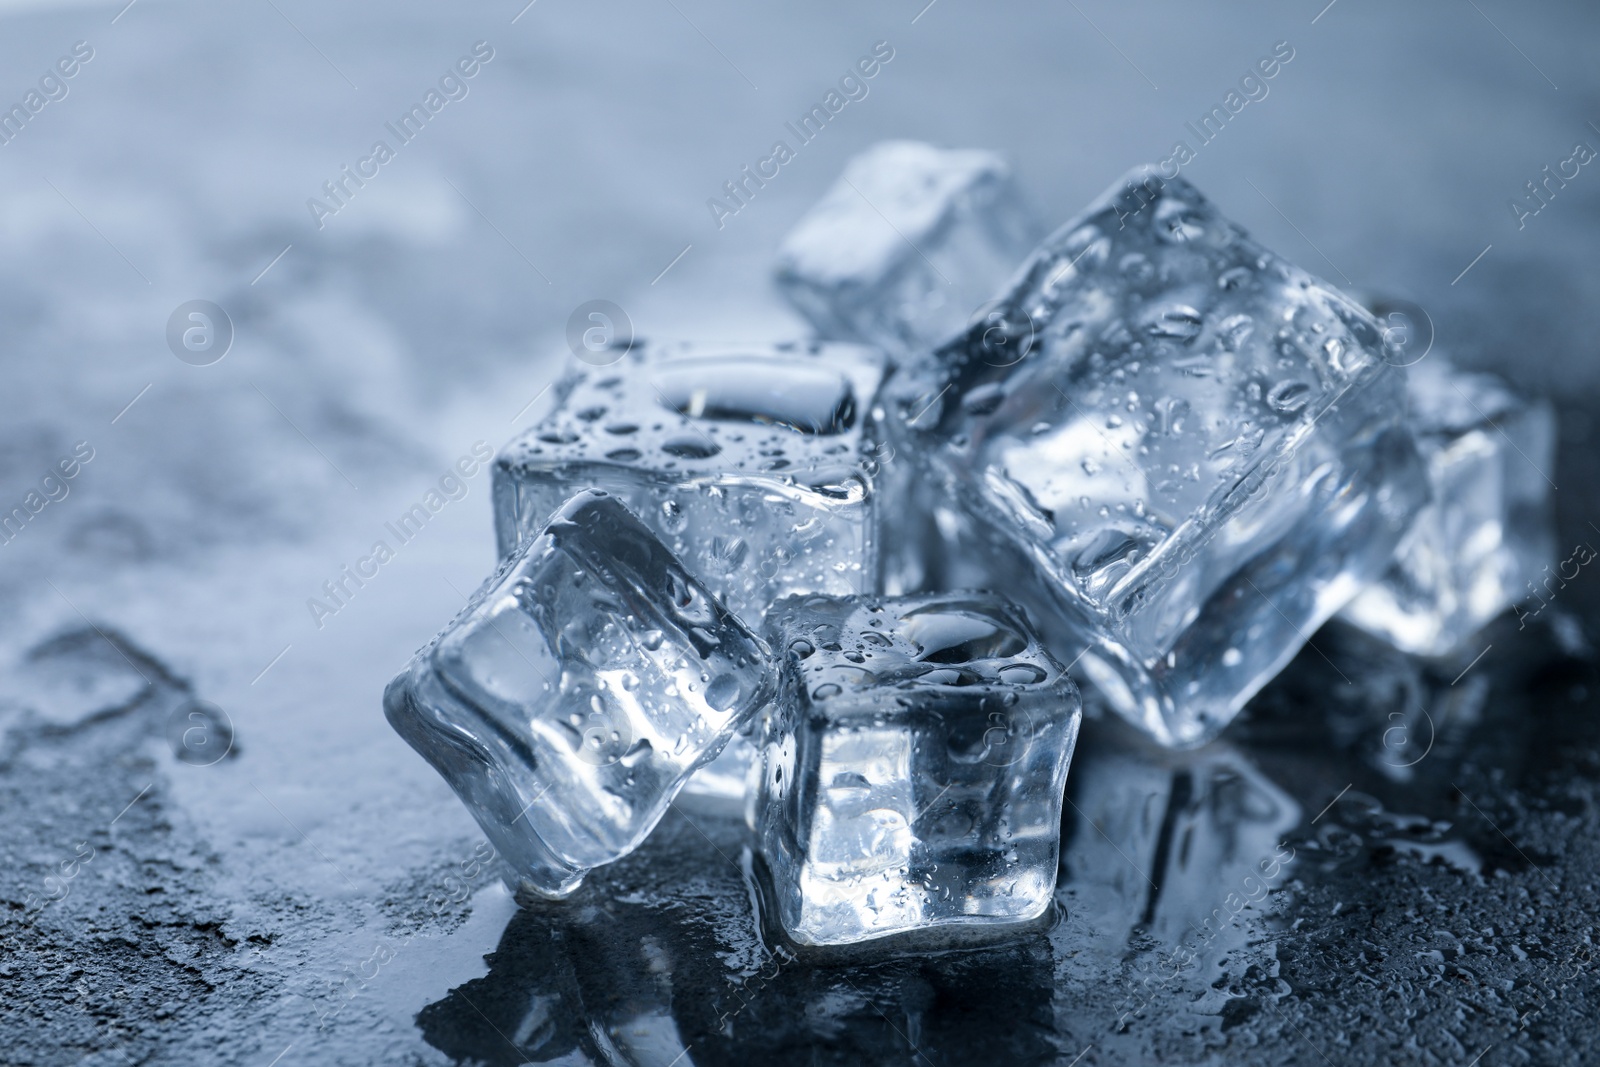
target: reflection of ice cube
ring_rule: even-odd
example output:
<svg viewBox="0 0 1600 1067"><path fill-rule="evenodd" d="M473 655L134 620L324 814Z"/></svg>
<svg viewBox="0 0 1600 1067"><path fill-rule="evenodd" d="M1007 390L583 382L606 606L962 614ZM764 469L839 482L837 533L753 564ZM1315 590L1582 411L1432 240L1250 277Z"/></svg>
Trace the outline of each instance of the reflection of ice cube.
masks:
<svg viewBox="0 0 1600 1067"><path fill-rule="evenodd" d="M1039 236L1039 229L1021 203L1004 160L989 151L945 150L915 141L879 143L851 160L838 182L789 234L779 252L777 279L783 294L812 322L821 337L873 343L897 354L918 354L965 328L976 309L996 294Z"/></svg>
<svg viewBox="0 0 1600 1067"><path fill-rule="evenodd" d="M940 367L915 367L898 379L887 407L896 463L927 465L894 481L897 515L934 496L965 512L964 521L886 541L883 572L901 588L942 582L941 568L906 554L957 559L965 569L996 561L985 587L1013 590L1033 609L1059 657L1076 661L1119 711L1165 744L1197 744L1218 732L1324 621L1382 569L1428 489L1404 425L1401 375L1384 361L1377 323L1355 303L1251 241L1186 183L1137 170L1045 242L986 322L940 350Z"/></svg>
<svg viewBox="0 0 1600 1067"><path fill-rule="evenodd" d="M587 870L629 853L644 839L690 774L713 757L772 691L766 650L620 502L600 492L583 492L555 511L544 533L513 551L457 618L392 682L385 694L385 712L392 726L445 776L524 885L549 897L571 893Z"/></svg>
<svg viewBox="0 0 1600 1067"><path fill-rule="evenodd" d="M1519 398L1493 375L1458 371L1437 354L1409 368L1410 421L1417 444L1428 466L1434 501L1420 513L1382 580L1365 591L1344 610L1343 617L1413 654L1446 655L1457 649L1493 617L1526 598L1539 569L1555 559L1549 495L1554 449L1554 412L1548 403Z"/></svg>
<svg viewBox="0 0 1600 1067"><path fill-rule="evenodd" d="M1073 786L1075 823L1063 859L1067 885L1092 921L1105 923L1112 942L1121 944L1136 925L1164 944L1175 945L1197 933L1214 936L1237 909L1226 907L1229 898L1260 903L1267 890L1282 883L1290 851L1283 840L1300 823L1301 807L1237 751L1213 745L1195 754L1152 760L1151 754L1116 751L1085 753L1075 770Z"/></svg>
<svg viewBox="0 0 1600 1067"><path fill-rule="evenodd" d="M769 617L769 633L782 652L780 699L763 719L761 781L751 815L774 886L778 918L791 938L805 945L842 945L934 926L1012 924L1042 915L1054 888L1063 787L1081 716L1078 694L1060 666L1036 643L1017 608L986 593L898 599L803 597L780 602Z"/></svg>
<svg viewBox="0 0 1600 1067"><path fill-rule="evenodd" d="M583 370L563 383L554 412L502 450L494 472L495 521L502 555L539 527L561 502L584 487L602 488L624 502L733 613L755 623L779 597L802 593L852 594L870 590L877 584L873 543L876 470L871 405L884 369L881 355L855 345L799 345L724 347L646 345L641 342L608 366ZM741 804L751 749L741 737L687 791Z"/></svg>

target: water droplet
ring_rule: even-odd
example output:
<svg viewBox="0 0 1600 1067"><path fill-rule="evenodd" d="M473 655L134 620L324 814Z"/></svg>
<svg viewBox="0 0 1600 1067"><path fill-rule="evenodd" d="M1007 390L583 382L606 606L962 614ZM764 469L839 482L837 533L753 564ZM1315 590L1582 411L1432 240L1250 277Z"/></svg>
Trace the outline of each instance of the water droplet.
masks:
<svg viewBox="0 0 1600 1067"><path fill-rule="evenodd" d="M812 694L812 698L819 701L828 699L841 693L842 689L839 685L831 683L825 683L814 690Z"/></svg>
<svg viewBox="0 0 1600 1067"><path fill-rule="evenodd" d="M653 375L653 384L665 407L690 417L783 426L805 434L839 434L852 428L856 420L856 400L850 383L842 374L826 368L739 356L730 356L714 359L688 360L664 365Z"/></svg>
<svg viewBox="0 0 1600 1067"><path fill-rule="evenodd" d="M608 424L605 428L606 432L613 435L623 436L632 434L638 431L639 428L637 424L629 422L616 422Z"/></svg>
<svg viewBox="0 0 1600 1067"><path fill-rule="evenodd" d="M1218 281L1219 288L1226 290L1234 290L1239 288L1251 277L1252 271L1246 266L1236 266L1219 274Z"/></svg>
<svg viewBox="0 0 1600 1067"><path fill-rule="evenodd" d="M918 647L917 660L930 663L957 664L985 658L1009 658L1027 648L1027 640L997 618L943 608L929 608L905 613L903 634Z"/></svg>
<svg viewBox="0 0 1600 1067"><path fill-rule="evenodd" d="M688 434L671 438L659 446L667 453L684 459L707 459L722 452L721 446L699 434Z"/></svg>
<svg viewBox="0 0 1600 1067"><path fill-rule="evenodd" d="M1254 320L1247 314L1237 314L1224 319L1218 327L1218 334L1224 346L1231 351L1238 351L1254 330Z"/></svg>
<svg viewBox="0 0 1600 1067"><path fill-rule="evenodd" d="M606 458L615 462L625 463L635 462L641 458L641 452L634 448L618 448L605 453Z"/></svg>
<svg viewBox="0 0 1600 1067"><path fill-rule="evenodd" d="M544 431L538 435L538 440L549 444L562 445L570 444L579 440L579 435L570 431Z"/></svg>
<svg viewBox="0 0 1600 1067"><path fill-rule="evenodd" d="M1024 663L1012 663L1001 668L998 673L1001 682L1010 685L1029 685L1041 683L1047 676L1046 672L1037 665ZM1015 702L1015 694L1007 694L1011 699L1011 703Z"/></svg>
<svg viewBox="0 0 1600 1067"><path fill-rule="evenodd" d="M1346 353L1346 348L1343 342L1337 338L1328 338L1323 345L1323 350L1332 365L1336 368L1342 370L1347 370L1344 360Z"/></svg>
<svg viewBox="0 0 1600 1067"><path fill-rule="evenodd" d="M917 676L917 682L926 685L961 687L983 683L983 677L974 671L958 667L938 667Z"/></svg>
<svg viewBox="0 0 1600 1067"><path fill-rule="evenodd" d="M732 707L740 696L740 682L736 674L721 674L709 683L704 694L706 703L715 710L724 711Z"/></svg>
<svg viewBox="0 0 1600 1067"><path fill-rule="evenodd" d="M1002 382L993 382L979 386L965 395L961 405L964 412L970 415L979 416L990 414L1000 407L1005 398Z"/></svg>
<svg viewBox="0 0 1600 1067"><path fill-rule="evenodd" d="M1267 394L1267 402L1270 407L1283 414L1294 414L1305 408L1312 394L1312 386L1296 378L1277 383Z"/></svg>
<svg viewBox="0 0 1600 1067"><path fill-rule="evenodd" d="M1157 418L1157 427L1160 433L1167 435L1175 435L1182 432L1182 420L1189 410L1189 403L1182 398L1172 397L1163 397L1153 405Z"/></svg>
<svg viewBox="0 0 1600 1067"><path fill-rule="evenodd" d="M649 651L656 651L662 646L664 638L663 631L652 629L643 633L639 639L641 646Z"/></svg>
<svg viewBox="0 0 1600 1067"><path fill-rule="evenodd" d="M1145 321L1145 330L1153 336L1191 341L1201 332L1203 325L1203 318L1200 312L1189 306L1180 304L1165 306Z"/></svg>
<svg viewBox="0 0 1600 1067"><path fill-rule="evenodd" d="M1166 197L1158 204L1154 213L1155 231L1159 238L1170 243L1182 243L1195 240L1204 235L1198 211L1190 204L1174 197Z"/></svg>

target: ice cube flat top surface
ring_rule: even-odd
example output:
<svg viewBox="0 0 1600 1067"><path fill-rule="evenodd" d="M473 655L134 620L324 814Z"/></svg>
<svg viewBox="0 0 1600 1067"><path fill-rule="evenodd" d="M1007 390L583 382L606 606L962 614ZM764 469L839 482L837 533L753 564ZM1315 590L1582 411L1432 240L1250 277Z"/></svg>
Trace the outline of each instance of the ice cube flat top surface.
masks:
<svg viewBox="0 0 1600 1067"><path fill-rule="evenodd" d="M500 465L514 473L582 462L648 471L666 479L749 474L848 494L848 481L861 470L863 433L884 368L883 357L866 347L842 344L755 345L738 347L638 343L607 366L580 369L562 384L556 410L501 451Z"/></svg>
<svg viewBox="0 0 1600 1067"><path fill-rule="evenodd" d="M733 611L755 625L781 596L808 592L857 593L874 587L873 522L877 457L872 405L885 365L878 351L855 345L807 344L726 348L686 345L638 345L606 367L584 369L564 381L552 412L501 452L494 473L496 524L502 554L535 532L558 504L580 488L599 487L619 497Z"/></svg>
<svg viewBox="0 0 1600 1067"><path fill-rule="evenodd" d="M806 277L824 285L882 278L899 260L919 254L914 246L928 239L938 227L949 221L952 202L982 185L1009 182L1010 170L1002 157L988 151L943 149L911 140L880 143L853 158L836 184L783 241L778 258L780 272Z"/></svg>
<svg viewBox="0 0 1600 1067"><path fill-rule="evenodd" d="M953 594L910 598L862 598L802 597L779 602L768 621L768 635L805 684L807 695L821 714L853 713L863 704L883 712L903 698L914 703L916 691L925 688L941 693L955 688L1048 686L1060 680L1061 668L1034 638L1017 609L988 594Z"/></svg>
<svg viewBox="0 0 1600 1067"><path fill-rule="evenodd" d="M569 892L587 869L628 853L644 838L690 773L717 753L738 726L765 702L772 686L766 648L704 588L634 516L605 493L585 492L559 509L546 531L509 557L457 618L417 658L386 695L386 711L397 730L442 772L526 884L548 896Z"/></svg>
<svg viewBox="0 0 1600 1067"><path fill-rule="evenodd" d="M1103 602L1116 588L1134 585L1159 548L1186 523L1205 527L1231 508L1230 495L1262 459L1310 430L1330 405L1384 364L1376 323L1353 302L1255 243L1181 178L1147 186L1145 173L1135 172L1047 241L987 326L981 324L944 354L958 366L949 390L919 422L967 444L969 465L1046 536L1086 598Z"/></svg>
<svg viewBox="0 0 1600 1067"><path fill-rule="evenodd" d="M761 778L755 818L784 930L801 945L835 946L953 926L1003 926L1036 918L1048 905L1055 881L1063 787L1082 711L1073 684L1031 635L1019 610L994 596L974 593L911 598L792 598L776 605L767 625L784 662L780 699L764 721Z"/></svg>

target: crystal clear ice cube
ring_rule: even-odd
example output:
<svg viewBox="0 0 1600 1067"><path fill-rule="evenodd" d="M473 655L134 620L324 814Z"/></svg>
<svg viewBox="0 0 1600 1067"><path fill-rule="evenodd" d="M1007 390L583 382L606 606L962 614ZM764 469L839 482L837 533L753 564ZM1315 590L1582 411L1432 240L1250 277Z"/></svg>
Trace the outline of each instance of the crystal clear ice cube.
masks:
<svg viewBox="0 0 1600 1067"><path fill-rule="evenodd" d="M903 374L888 407L895 462L919 467L894 479L913 499L885 506L894 514L951 512L957 521L885 542L884 574L904 588L940 582L939 567L903 555L931 553L992 572L981 584L1023 597L1061 659L1076 662L1119 711L1166 745L1198 744L1217 733L1325 620L1382 570L1415 511L1428 498L1425 476L1402 420L1404 377L1388 362L1376 322L1356 303L1256 244L1185 182L1136 169L1042 245L988 320L941 350L939 362Z"/></svg>
<svg viewBox="0 0 1600 1067"><path fill-rule="evenodd" d="M812 323L820 337L873 343L899 355L921 353L965 328L974 312L994 297L1040 236L1040 229L1021 202L1004 159L987 151L942 149L920 142L896 141L877 144L852 159L837 183L786 238L779 251L776 276L781 293Z"/></svg>
<svg viewBox="0 0 1600 1067"><path fill-rule="evenodd" d="M1051 901L1056 876L1063 789L1082 713L1077 691L1063 670L1036 641L1019 609L987 593L958 593L902 599L803 597L782 601L768 618L768 635L782 664L778 698L762 718L760 780L750 814L771 879L778 920L794 942L816 946L845 945L921 929L1003 926L1039 917Z"/></svg>
<svg viewBox="0 0 1600 1067"><path fill-rule="evenodd" d="M876 438L870 408L884 372L884 358L872 348L845 344L706 346L637 343L610 365L580 369L561 384L553 411L500 452L493 475L496 530L502 555L536 530L562 501L581 488L596 487L616 495L736 615L755 624L777 598L802 593L850 594L875 589ZM690 783L688 794L740 810L752 750L741 737Z"/></svg>
<svg viewBox="0 0 1600 1067"><path fill-rule="evenodd" d="M571 893L588 870L631 852L654 826L690 773L711 760L772 693L772 667L765 647L614 497L586 490L556 510L544 531L513 550L462 611L387 688L384 703L389 723L445 777L507 862L517 883L552 898Z"/></svg>
<svg viewBox="0 0 1600 1067"><path fill-rule="evenodd" d="M1550 509L1555 438L1555 415L1549 403L1521 398L1495 375L1460 371L1436 353L1408 368L1409 421L1431 481L1433 500L1419 515L1381 580L1360 594L1343 612L1343 618L1413 654L1444 656L1456 651L1491 619L1528 597L1539 570L1554 561L1554 539Z"/></svg>

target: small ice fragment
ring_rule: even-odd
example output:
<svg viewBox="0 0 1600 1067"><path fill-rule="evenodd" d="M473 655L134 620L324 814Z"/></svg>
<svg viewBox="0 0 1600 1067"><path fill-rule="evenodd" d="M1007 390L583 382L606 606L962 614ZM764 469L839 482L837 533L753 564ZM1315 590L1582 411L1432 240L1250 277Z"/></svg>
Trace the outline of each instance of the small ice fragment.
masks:
<svg viewBox="0 0 1600 1067"><path fill-rule="evenodd" d="M780 695L762 719L760 779L750 815L772 883L777 917L791 940L807 946L840 946L888 936L955 926L1000 929L1041 916L1051 900L1056 878L1063 789L1081 718L1079 695L1059 664L1036 642L1019 609L987 593L962 593L906 599L799 597L776 604L766 629L781 661Z"/></svg>
<svg viewBox="0 0 1600 1067"><path fill-rule="evenodd" d="M785 239L778 256L776 279L781 292L813 325L822 338L873 343L899 356L923 353L965 328L981 305L995 296L1040 236L1040 229L1023 206L1003 158L980 150L948 150L909 140L878 143L852 159L837 183Z"/></svg>
<svg viewBox="0 0 1600 1067"><path fill-rule="evenodd" d="M1459 650L1483 626L1506 609L1536 595L1546 599L1555 589L1533 584L1555 559L1550 497L1555 435L1555 414L1549 403L1520 397L1495 375L1460 371L1438 352L1408 368L1409 422L1431 479L1433 502L1421 512L1381 580L1361 593L1343 612L1343 618L1413 654L1444 656ZM1563 579L1551 571L1557 586Z"/></svg>
<svg viewBox="0 0 1600 1067"><path fill-rule="evenodd" d="M389 723L446 778L510 866L517 883L550 898L570 894L588 870L626 855L640 844L693 771L710 761L771 696L771 665L765 647L614 497L586 490L558 508L541 534L512 551L466 607L389 685L383 702Z"/></svg>

